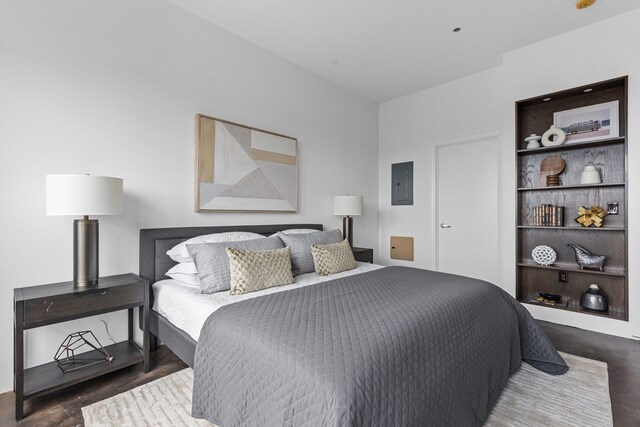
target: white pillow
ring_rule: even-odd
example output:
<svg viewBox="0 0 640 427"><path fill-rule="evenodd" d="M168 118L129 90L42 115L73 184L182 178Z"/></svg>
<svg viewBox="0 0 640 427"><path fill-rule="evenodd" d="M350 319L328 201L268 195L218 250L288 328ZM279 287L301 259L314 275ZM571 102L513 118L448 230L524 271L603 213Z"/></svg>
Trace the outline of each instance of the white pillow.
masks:
<svg viewBox="0 0 640 427"><path fill-rule="evenodd" d="M185 241L175 246L165 253L173 260L180 263L193 263L193 259L187 250L187 245L190 244L211 243L228 242L251 240L259 238L265 238L265 236L256 233L248 232L227 232L223 233L220 233L198 236Z"/></svg>
<svg viewBox="0 0 640 427"><path fill-rule="evenodd" d="M169 277L183 284L186 284L192 286L200 287L200 281L195 263L193 262L184 262L176 265L169 270L166 274Z"/></svg>
<svg viewBox="0 0 640 427"><path fill-rule="evenodd" d="M288 229L280 232L286 235L297 234L304 234L318 232L322 230L310 229ZM275 236L277 236L277 233L273 233L270 237Z"/></svg>

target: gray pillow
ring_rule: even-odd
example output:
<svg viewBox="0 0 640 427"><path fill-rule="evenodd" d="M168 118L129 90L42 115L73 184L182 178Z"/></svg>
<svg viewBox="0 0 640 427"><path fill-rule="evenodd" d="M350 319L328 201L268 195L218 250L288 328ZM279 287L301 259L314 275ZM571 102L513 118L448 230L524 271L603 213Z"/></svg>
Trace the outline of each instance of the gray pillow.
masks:
<svg viewBox="0 0 640 427"><path fill-rule="evenodd" d="M332 230L330 231L320 231L311 233L297 234L284 234L278 231L278 236L286 246L290 246L291 250L292 268L294 276L315 271L313 259L311 251L311 245L324 245L338 243L343 240L342 233L338 230Z"/></svg>
<svg viewBox="0 0 640 427"><path fill-rule="evenodd" d="M253 250L272 250L284 248L284 246L280 238L274 237L263 238L251 240L232 242L206 243L187 245L187 250L195 262L200 280L201 292L208 294L231 289L230 262L225 248L233 248Z"/></svg>

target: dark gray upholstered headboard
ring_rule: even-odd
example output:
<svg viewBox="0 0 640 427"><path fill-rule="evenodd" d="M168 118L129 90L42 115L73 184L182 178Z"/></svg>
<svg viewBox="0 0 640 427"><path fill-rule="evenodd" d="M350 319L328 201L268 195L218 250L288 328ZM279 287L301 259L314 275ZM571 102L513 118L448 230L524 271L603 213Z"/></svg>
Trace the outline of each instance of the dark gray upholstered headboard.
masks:
<svg viewBox="0 0 640 427"><path fill-rule="evenodd" d="M234 231L253 232L267 236L283 230L295 228L303 228L323 230L323 224L279 224L275 225L260 225L226 226L189 227L169 228L140 229L139 263L139 275L149 281L150 286L155 282L166 278L165 273L177 263L166 255L166 251L178 244L190 238L202 235ZM150 290L151 306L153 305L153 294Z"/></svg>

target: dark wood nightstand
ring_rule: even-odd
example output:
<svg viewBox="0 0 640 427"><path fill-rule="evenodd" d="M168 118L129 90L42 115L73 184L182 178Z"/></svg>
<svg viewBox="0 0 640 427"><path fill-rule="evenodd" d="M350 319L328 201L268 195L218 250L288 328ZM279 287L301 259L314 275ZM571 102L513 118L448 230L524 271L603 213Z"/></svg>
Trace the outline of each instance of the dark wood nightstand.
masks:
<svg viewBox="0 0 640 427"><path fill-rule="evenodd" d="M372 263L373 263L373 249L367 248L353 247L352 249L354 256L355 260L359 262Z"/></svg>
<svg viewBox="0 0 640 427"><path fill-rule="evenodd" d="M72 281L14 289L14 387L16 395L16 421L23 418L23 400L47 394L138 363L143 362L145 372L149 372L149 330L148 326L149 312L149 287L147 281L134 274L124 274L100 278L97 286L86 288L75 288ZM58 367L55 361L24 370L24 330L115 311L128 309L128 340L104 347L106 351L115 358L111 361L96 364L65 373ZM133 340L133 307L140 307L143 311L142 321L143 339L142 349ZM94 352L98 357L98 352L93 351L82 355L89 356ZM52 358L56 349L51 348Z"/></svg>

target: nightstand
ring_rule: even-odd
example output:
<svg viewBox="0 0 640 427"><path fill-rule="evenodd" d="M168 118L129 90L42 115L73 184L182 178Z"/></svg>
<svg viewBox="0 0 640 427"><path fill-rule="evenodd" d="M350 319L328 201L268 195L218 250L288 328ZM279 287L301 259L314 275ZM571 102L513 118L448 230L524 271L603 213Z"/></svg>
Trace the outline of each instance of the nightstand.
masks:
<svg viewBox="0 0 640 427"><path fill-rule="evenodd" d="M65 282L14 289L14 387L16 395L16 420L23 419L23 404L24 400L47 394L138 363L143 362L145 372L149 372L149 331L148 324L149 304L149 287L147 281L134 274L123 274L100 278L97 286L86 288L75 288L73 282ZM115 358L110 362L103 362L64 373L57 365L55 361L24 370L24 330L120 310L128 309L128 340L104 347L106 351ZM142 321L143 339L142 349L133 340L133 307L140 307L143 311ZM91 351L81 356L98 356L98 351ZM56 348L51 348L52 359Z"/></svg>
<svg viewBox="0 0 640 427"><path fill-rule="evenodd" d="M355 260L359 262L372 263L373 263L373 249L367 248L353 247L352 249L354 256Z"/></svg>

